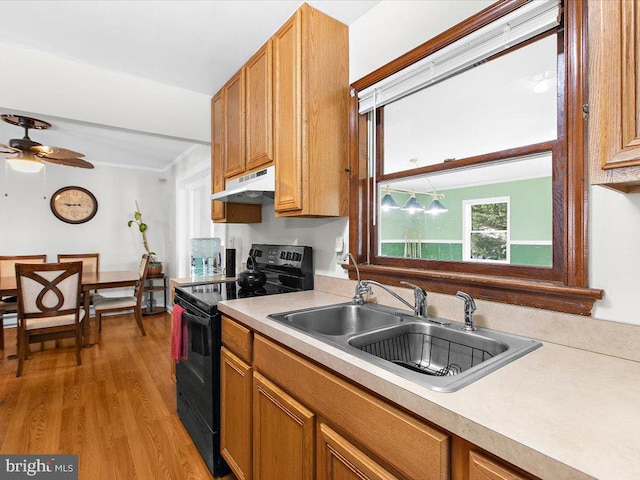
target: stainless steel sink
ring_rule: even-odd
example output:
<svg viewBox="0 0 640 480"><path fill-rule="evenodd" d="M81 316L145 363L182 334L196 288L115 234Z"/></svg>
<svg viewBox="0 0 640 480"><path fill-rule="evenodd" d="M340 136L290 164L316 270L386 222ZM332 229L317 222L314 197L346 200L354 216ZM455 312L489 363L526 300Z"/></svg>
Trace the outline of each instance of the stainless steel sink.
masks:
<svg viewBox="0 0 640 480"><path fill-rule="evenodd" d="M449 322L442 319L417 317L411 313L371 303L360 305L347 303L269 315L268 317L298 330L391 372L434 390L448 392L457 390L492 372L542 345L540 341L482 328L475 332L463 331L463 323Z"/></svg>
<svg viewBox="0 0 640 480"><path fill-rule="evenodd" d="M401 322L402 318L400 315L383 311L379 309L369 308L364 305L360 306L349 303L311 309L290 313L279 314L277 319L302 329L326 335L343 335L352 334Z"/></svg>
<svg viewBox="0 0 640 480"><path fill-rule="evenodd" d="M379 330L351 337L348 341L349 345L376 357L396 364L422 374L437 376L455 376L508 350L509 346L503 342L462 331L448 329L425 323L412 322L396 327Z"/></svg>

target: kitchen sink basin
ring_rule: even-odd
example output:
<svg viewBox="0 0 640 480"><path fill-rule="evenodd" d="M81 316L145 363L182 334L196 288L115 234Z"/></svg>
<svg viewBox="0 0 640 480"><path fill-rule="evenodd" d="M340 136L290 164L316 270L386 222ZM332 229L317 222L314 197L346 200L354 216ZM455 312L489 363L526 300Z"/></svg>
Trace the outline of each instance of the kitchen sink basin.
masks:
<svg viewBox="0 0 640 480"><path fill-rule="evenodd" d="M344 335L356 333L401 322L403 318L397 314L354 304L341 304L277 315L277 320L283 321L302 329L326 335Z"/></svg>
<svg viewBox="0 0 640 480"><path fill-rule="evenodd" d="M296 329L383 369L437 391L454 392L539 347L543 344L536 340L482 328L475 331L464 331L462 323L448 321L438 318L416 316L411 313L372 303L361 305L347 303L268 315L272 319Z"/></svg>
<svg viewBox="0 0 640 480"><path fill-rule="evenodd" d="M471 335L467 332L444 328L426 323L413 322L395 327L354 336L348 340L349 345L376 357L426 375L441 376L452 376L457 375L510 349L506 343L479 335Z"/></svg>

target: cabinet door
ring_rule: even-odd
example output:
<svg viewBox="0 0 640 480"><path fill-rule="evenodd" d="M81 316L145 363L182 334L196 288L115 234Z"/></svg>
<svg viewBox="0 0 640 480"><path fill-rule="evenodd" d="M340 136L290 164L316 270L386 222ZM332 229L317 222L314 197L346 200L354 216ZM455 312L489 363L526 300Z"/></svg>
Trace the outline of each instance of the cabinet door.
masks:
<svg viewBox="0 0 640 480"><path fill-rule="evenodd" d="M252 368L224 347L221 350L221 402L220 406L221 420L221 453L233 471L238 480L252 479L251 430L252 414L251 410L252 406L251 398L252 392Z"/></svg>
<svg viewBox="0 0 640 480"><path fill-rule="evenodd" d="M312 480L314 476L314 414L267 379L255 371L253 377L253 458L254 478L265 480L281 479L296 480Z"/></svg>
<svg viewBox="0 0 640 480"><path fill-rule="evenodd" d="M245 172L245 92L244 69L241 69L237 74L232 77L226 85L224 89L226 96L226 130L225 135L226 139L225 158L225 177L230 177Z"/></svg>
<svg viewBox="0 0 640 480"><path fill-rule="evenodd" d="M302 209L302 132L301 49L302 11L298 10L295 14L273 37L274 102L274 156L276 168L276 178L274 208L276 212L298 210Z"/></svg>
<svg viewBox="0 0 640 480"><path fill-rule="evenodd" d="M640 45L640 6L638 2L626 0L591 0L588 5L589 25L589 51L590 69L589 73L590 107L589 133L592 179L592 183L619 184L624 191L624 184L640 185L640 63L638 45Z"/></svg>
<svg viewBox="0 0 640 480"><path fill-rule="evenodd" d="M225 129L224 124L224 118L225 114L224 107L224 93L221 91L212 98L211 105L211 165L212 187L212 194L224 190L225 185L224 180L224 150L225 146L224 133ZM211 217L213 221L220 221L225 219L225 203L218 201L212 201Z"/></svg>
<svg viewBox="0 0 640 480"><path fill-rule="evenodd" d="M318 436L318 478L326 480L393 480L398 479L325 424L320 422Z"/></svg>
<svg viewBox="0 0 640 480"><path fill-rule="evenodd" d="M272 147L272 84L272 44L270 39L248 62L245 67L246 97L246 169L251 170L271 162L273 158Z"/></svg>
<svg viewBox="0 0 640 480"><path fill-rule="evenodd" d="M532 477L520 475L505 465L502 465L496 461L476 451L470 451L469 458L469 480L530 480Z"/></svg>

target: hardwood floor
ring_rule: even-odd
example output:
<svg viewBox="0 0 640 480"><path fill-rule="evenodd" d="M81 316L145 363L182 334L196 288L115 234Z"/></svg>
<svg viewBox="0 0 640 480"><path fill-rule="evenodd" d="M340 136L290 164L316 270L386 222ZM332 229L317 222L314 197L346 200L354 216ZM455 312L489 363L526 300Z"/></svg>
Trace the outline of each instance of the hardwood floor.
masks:
<svg viewBox="0 0 640 480"><path fill-rule="evenodd" d="M6 358L15 352L15 329L6 329L5 350L0 352L0 454L79 454L79 479L203 480L212 479L211 475L176 413L175 404L175 385L170 376L170 318L167 313L143 318L148 336L141 336L132 314L105 317L100 343L82 350L82 366L76 366L72 341L62 341L57 349L54 342L46 342L43 352L38 345L31 345L31 355L25 363L22 377L16 378L17 360Z"/></svg>

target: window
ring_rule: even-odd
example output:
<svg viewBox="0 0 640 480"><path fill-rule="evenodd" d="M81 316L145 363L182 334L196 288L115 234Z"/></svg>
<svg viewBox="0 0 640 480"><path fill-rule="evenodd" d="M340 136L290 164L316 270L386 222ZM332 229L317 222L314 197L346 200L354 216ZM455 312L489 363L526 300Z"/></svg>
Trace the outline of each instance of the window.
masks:
<svg viewBox="0 0 640 480"><path fill-rule="evenodd" d="M352 150L352 197L350 215L350 250L358 253L363 276L393 284L405 279L420 284L428 290L449 293L463 289L478 297L588 315L595 300L603 293L587 288L585 240L586 236L582 106L585 102L582 30L584 10L582 2L572 0L524 3L513 0L496 4L351 85L358 101L353 103L358 121L352 123L352 138L360 147Z"/></svg>
<svg viewBox="0 0 640 480"><path fill-rule="evenodd" d="M464 201L464 232L463 257L464 261L480 261L504 263L510 263L509 208L509 197L500 198L471 200Z"/></svg>

